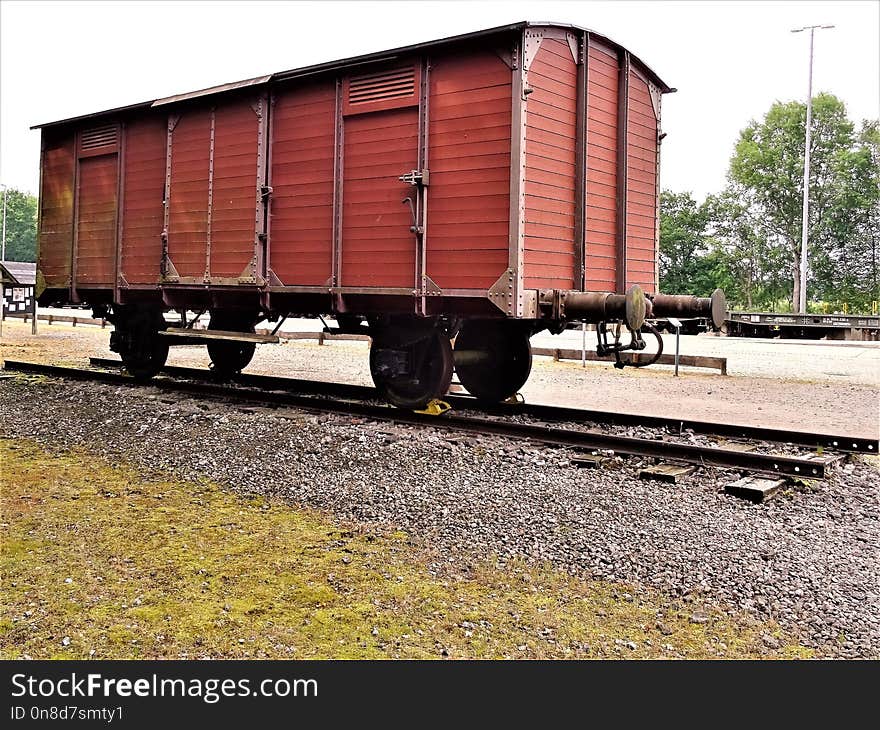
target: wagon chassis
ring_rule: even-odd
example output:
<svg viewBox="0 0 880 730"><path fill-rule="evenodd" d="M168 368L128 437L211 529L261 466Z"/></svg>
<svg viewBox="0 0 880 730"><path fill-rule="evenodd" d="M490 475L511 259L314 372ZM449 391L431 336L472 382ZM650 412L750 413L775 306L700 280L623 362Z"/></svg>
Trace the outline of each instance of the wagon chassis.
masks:
<svg viewBox="0 0 880 730"><path fill-rule="evenodd" d="M448 413L438 417L375 404L376 393L373 389L356 386L252 375L236 386L212 382L211 371L189 368L166 368L166 372L177 377L152 379L150 385L169 392L272 407L291 407L307 411L333 413L473 434L499 436L553 446L653 458L795 478L816 480L825 478L829 468L848 452L876 453L877 441L873 439L787 431L672 419L648 418L631 414L612 414L540 405L482 408L474 399L460 396L446 396L457 408L482 412L482 416L467 416ZM827 448L838 453L787 456L733 448L721 448L653 438L636 438L589 430L567 429L563 425L593 421L626 423L636 421L644 426L689 428L702 433L756 439L764 442L793 444L822 451ZM11 371L42 374L63 378L135 386L139 382L121 372L6 360L5 368ZM525 423L505 418L512 415L530 416L548 423ZM98 364L120 366L117 361L94 360Z"/></svg>

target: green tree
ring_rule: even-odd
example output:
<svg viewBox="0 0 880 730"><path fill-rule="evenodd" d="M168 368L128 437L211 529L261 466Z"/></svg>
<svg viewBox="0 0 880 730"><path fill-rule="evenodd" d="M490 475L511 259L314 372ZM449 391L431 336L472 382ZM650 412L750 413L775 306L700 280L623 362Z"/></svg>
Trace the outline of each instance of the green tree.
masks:
<svg viewBox="0 0 880 730"><path fill-rule="evenodd" d="M6 260L11 261L36 262L37 223L37 198L25 192L11 188L6 191ZM2 200L0 200L0 208L2 208Z"/></svg>
<svg viewBox="0 0 880 730"><path fill-rule="evenodd" d="M737 186L731 183L721 194L708 197L706 202L713 247L726 276L725 292L731 305L748 309L761 309L771 307L786 294L788 283L783 263L786 257L786 247L772 231L767 228L761 215L744 202L748 196Z"/></svg>
<svg viewBox="0 0 880 730"><path fill-rule="evenodd" d="M848 120L844 103L831 94L821 93L813 99L810 183L810 212L808 228L811 266L810 292L824 296L838 291L846 272L858 277L864 273L853 271L854 242L863 238L871 213L879 198L874 193L880 173L870 143L873 126L868 125L864 135L856 136L854 124ZM790 284L786 291L793 304L799 300L799 281L806 104L798 102L776 102L761 122L753 121L741 132L730 166L730 186L724 197L737 199L740 212L757 223L752 234L766 238L764 245L758 239L756 257L767 255L780 265ZM775 256L784 253L777 262Z"/></svg>
<svg viewBox="0 0 880 730"><path fill-rule="evenodd" d="M691 293L695 261L705 249L705 234L708 220L704 206L698 205L689 192L679 193L663 190L660 197L660 240L659 263L660 285L661 291L673 293Z"/></svg>
<svg viewBox="0 0 880 730"><path fill-rule="evenodd" d="M689 192L677 193L666 190L661 192L660 205L660 251L659 255L660 287L662 292L709 296L714 289L720 287L729 292L735 288L725 253L708 234L711 210L707 203L698 204Z"/></svg>

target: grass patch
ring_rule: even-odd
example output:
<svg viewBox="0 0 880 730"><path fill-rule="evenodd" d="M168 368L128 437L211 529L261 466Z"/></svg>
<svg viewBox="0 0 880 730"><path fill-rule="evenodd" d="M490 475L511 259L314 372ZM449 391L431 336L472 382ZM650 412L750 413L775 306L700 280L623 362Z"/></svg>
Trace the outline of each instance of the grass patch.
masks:
<svg viewBox="0 0 880 730"><path fill-rule="evenodd" d="M451 565L401 532L369 533L336 522L321 513L292 507L284 502L241 498L210 483L187 483L143 476L131 468L112 466L85 452L51 454L30 441L0 440L0 488L2 492L2 615L0 619L0 658L48 658L245 658L409 658L696 657L807 656L774 626L716 612L696 603L677 604L656 593L600 581L584 581L547 567L481 560L462 574L440 566Z"/></svg>

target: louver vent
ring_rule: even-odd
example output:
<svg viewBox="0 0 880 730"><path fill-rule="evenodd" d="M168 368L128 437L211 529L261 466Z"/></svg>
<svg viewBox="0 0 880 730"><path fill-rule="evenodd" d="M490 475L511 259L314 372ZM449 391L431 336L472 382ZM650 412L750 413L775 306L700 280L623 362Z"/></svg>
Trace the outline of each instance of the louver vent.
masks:
<svg viewBox="0 0 880 730"><path fill-rule="evenodd" d="M116 125L107 125L86 130L81 133L80 142L80 147L81 151L85 152L117 145L117 129Z"/></svg>
<svg viewBox="0 0 880 730"><path fill-rule="evenodd" d="M350 78L348 102L352 106L404 98L414 96L416 86L415 69L412 65L408 67L363 75Z"/></svg>

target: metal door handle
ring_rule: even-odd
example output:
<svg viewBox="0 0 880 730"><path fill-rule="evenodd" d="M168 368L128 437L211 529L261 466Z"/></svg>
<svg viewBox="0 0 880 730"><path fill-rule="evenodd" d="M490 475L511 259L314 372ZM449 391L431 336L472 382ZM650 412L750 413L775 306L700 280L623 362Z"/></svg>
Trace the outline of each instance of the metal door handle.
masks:
<svg viewBox="0 0 880 730"><path fill-rule="evenodd" d="M410 228L410 232L420 235L423 231L422 227L418 225L416 215L415 205L413 200L411 197L407 197L402 200L402 204L408 204L410 209L412 220L412 224Z"/></svg>

